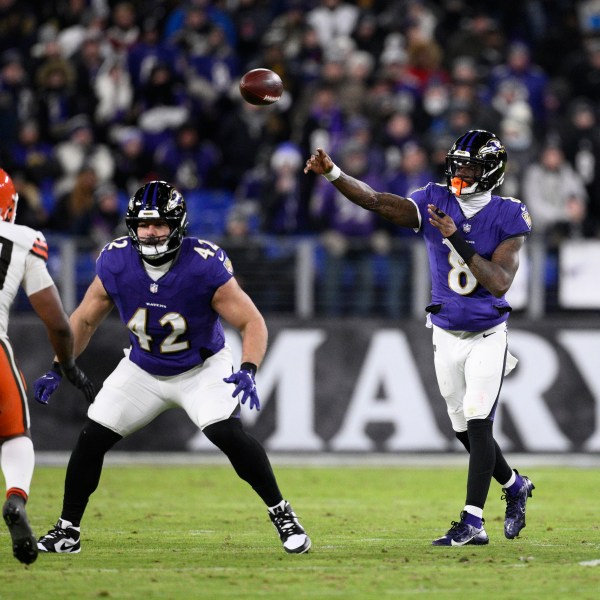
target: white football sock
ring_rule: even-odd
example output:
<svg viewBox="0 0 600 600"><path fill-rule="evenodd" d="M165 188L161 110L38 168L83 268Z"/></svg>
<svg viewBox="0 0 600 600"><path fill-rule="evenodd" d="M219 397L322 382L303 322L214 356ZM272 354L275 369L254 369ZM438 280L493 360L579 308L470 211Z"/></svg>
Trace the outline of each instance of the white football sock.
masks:
<svg viewBox="0 0 600 600"><path fill-rule="evenodd" d="M25 436L21 436L6 441L2 444L0 462L2 471L4 475L7 491L11 488L19 488L29 495L29 491L34 469L35 459L33 444L31 439Z"/></svg>

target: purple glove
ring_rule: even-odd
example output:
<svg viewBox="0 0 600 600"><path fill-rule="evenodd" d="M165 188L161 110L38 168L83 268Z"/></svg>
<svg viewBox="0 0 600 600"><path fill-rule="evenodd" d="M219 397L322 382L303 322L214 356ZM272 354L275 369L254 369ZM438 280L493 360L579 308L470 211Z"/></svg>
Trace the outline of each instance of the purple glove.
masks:
<svg viewBox="0 0 600 600"><path fill-rule="evenodd" d="M95 393L94 385L81 369L72 360L63 364L54 361L51 370L38 379L34 381L34 398L42 404L47 405L51 396L57 389L62 379L63 374L73 385L82 391L88 403L92 403L94 399Z"/></svg>
<svg viewBox="0 0 600 600"><path fill-rule="evenodd" d="M42 404L47 405L51 396L57 389L62 379L62 375L58 366L58 363L55 363L50 371L49 371L39 378L34 381L33 386L35 400Z"/></svg>
<svg viewBox="0 0 600 600"><path fill-rule="evenodd" d="M241 403L244 404L250 398L250 409L256 408L257 411L260 411L260 402L257 394L254 376L256 370L256 366L250 363L242 363L240 370L227 378L223 378L223 382L236 384L236 387L231 396L235 397L242 393Z"/></svg>

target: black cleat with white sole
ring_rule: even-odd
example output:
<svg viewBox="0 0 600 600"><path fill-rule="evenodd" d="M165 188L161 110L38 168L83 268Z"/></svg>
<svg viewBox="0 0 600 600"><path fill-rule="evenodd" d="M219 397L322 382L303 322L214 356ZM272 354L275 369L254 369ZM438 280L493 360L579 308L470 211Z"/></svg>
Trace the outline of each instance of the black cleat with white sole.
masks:
<svg viewBox="0 0 600 600"><path fill-rule="evenodd" d="M284 500L279 505L268 509L270 518L279 535L281 541L286 552L294 554L300 554L308 552L311 547L311 541L304 529L300 524L297 517L289 503Z"/></svg>
<svg viewBox="0 0 600 600"><path fill-rule="evenodd" d="M38 540L37 545L38 550L42 552L57 553L79 553L81 549L80 538L80 527L74 527L72 523L60 518L54 528Z"/></svg>

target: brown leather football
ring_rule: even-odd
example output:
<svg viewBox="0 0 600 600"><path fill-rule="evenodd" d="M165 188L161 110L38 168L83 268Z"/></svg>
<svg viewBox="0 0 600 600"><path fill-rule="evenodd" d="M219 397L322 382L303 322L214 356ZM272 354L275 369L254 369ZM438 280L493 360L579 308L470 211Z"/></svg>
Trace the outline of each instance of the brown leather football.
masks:
<svg viewBox="0 0 600 600"><path fill-rule="evenodd" d="M245 101L254 105L268 105L278 101L281 97L283 90L283 83L280 77L274 72L268 69L262 68L258 68L247 72L241 79L239 84L240 92Z"/></svg>

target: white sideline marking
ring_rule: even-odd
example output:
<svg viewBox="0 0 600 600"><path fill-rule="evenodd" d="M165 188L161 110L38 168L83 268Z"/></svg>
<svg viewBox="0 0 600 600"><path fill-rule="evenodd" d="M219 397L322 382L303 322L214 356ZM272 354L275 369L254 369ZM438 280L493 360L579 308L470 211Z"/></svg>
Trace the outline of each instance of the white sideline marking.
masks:
<svg viewBox="0 0 600 600"><path fill-rule="evenodd" d="M594 560L586 561L582 561L578 563L579 565L584 566L591 567L600 566L600 559L596 559Z"/></svg>
<svg viewBox="0 0 600 600"><path fill-rule="evenodd" d="M280 453L267 451L271 462L276 465L306 467L316 467L343 466L354 467L367 466L371 467L408 466L434 467L441 466L467 466L467 453L401 453L396 454L388 453ZM212 452L120 452L107 452L105 459L106 465L129 465L134 464L157 465L187 465L192 464L215 465L230 465L228 459L218 451ZM519 470L523 471L532 466L564 466L574 468L600 468L600 454L534 454L522 453L505 455L510 464L519 464ZM36 453L36 464L47 466L66 466L71 452L59 452L41 451Z"/></svg>

